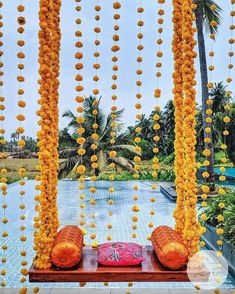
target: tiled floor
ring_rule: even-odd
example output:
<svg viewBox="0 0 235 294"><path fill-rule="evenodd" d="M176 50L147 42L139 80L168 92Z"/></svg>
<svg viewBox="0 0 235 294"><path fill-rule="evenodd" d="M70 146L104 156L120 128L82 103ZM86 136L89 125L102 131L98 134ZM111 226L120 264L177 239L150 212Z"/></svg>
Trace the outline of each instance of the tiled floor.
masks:
<svg viewBox="0 0 235 294"><path fill-rule="evenodd" d="M138 182L139 188L137 192L133 190L134 182L114 182L115 190L112 194L115 204L111 208L113 212L112 220L108 219L107 212L110 207L106 201L112 197L108 190L110 183L106 182L96 182L97 191L93 197L96 201L96 207L89 204L91 195L88 189L92 184L91 182L86 182L86 190L84 191L86 196L86 207L85 211L87 216L87 237L86 241L90 243L89 234L94 231L89 225L92 221L91 215L96 211L96 217L97 227L95 230L98 236L99 243L105 242L109 231L105 228L110 221L113 225L112 235L114 241L134 241L131 237L132 232L131 227L132 223L131 218L133 214L131 208L133 204L132 196L138 194L139 196L138 205L140 209L138 215L139 219L138 223L137 238L135 241L141 244L148 244L146 237L151 231L147 225L152 220L155 226L162 224L173 226L174 221L172 215L175 205L162 195L159 191L152 191L150 181ZM19 280L20 278L20 252L23 248L22 244L19 240L20 232L19 228L22 223L19 219L20 213L19 204L20 206L19 186L17 183L9 186L7 200L8 206L6 213L9 220L7 227L9 234L7 239L8 249L6 252L7 262L6 267L7 273L6 278L8 288L17 288L21 287ZM75 224L78 225L80 218L79 216L81 211L79 207L80 201L78 187L78 183L73 181L61 181L59 184L59 191L58 202L61 225ZM53 284L47 284L43 283L38 285L41 288L54 288L48 293L98 293L93 288L98 289L102 294L111 293L124 293L128 283L110 283L108 288L101 283L97 283L89 284L80 292L79 283ZM33 181L28 181L25 189L26 193L25 198L27 220L25 224L27 228L26 232L27 240L25 244L28 254L27 256L28 266L30 266L34 253L32 249L33 243L33 235L34 201L33 199L36 194L34 187L36 183ZM168 283L135 283L131 293L160 293L160 288L163 293L169 293L167 289L182 289L188 291L194 289L192 283L182 283L170 282ZM223 287L231 289L235 287L234 281L229 277ZM151 209L157 210L155 215L152 219L149 213ZM157 198L156 204L152 204L149 199L154 196ZM64 289L58 290L58 288L75 288L74 292ZM27 282L26 285L30 288L36 286ZM157 292L151 292L151 289L158 289ZM141 290L137 290L145 288L144 292L137 292ZM0 231L2 231L2 222L0 225ZM2 265L0 265L0 270L2 270Z"/></svg>

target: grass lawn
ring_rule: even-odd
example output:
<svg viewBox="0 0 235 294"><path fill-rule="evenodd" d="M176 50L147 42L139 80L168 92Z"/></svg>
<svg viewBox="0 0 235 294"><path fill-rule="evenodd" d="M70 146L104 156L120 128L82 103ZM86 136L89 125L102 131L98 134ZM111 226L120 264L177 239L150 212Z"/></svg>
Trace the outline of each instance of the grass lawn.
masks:
<svg viewBox="0 0 235 294"><path fill-rule="evenodd" d="M38 159L6 159L0 161L0 169L5 168L7 169L8 173L5 175L8 180L9 184L14 182L20 179L18 175L18 170L22 167L27 170L26 177L30 179L34 179L36 175L39 175L39 172L35 169L38 164ZM140 179L142 180L146 179L147 181L152 179L151 172L152 174L152 165L151 161L143 161L141 165L141 175ZM115 171L115 176L116 180L133 180L133 175L130 173L119 168ZM168 180L168 177L171 172L172 167L167 165L161 164L161 173L160 180ZM99 178L101 180L108 180L110 175L114 173L113 169L107 167L104 171L100 173ZM69 178L76 179L76 171L72 171L68 177Z"/></svg>
<svg viewBox="0 0 235 294"><path fill-rule="evenodd" d="M20 179L18 172L19 168L25 168L27 171L26 176L30 179L34 179L36 175L40 174L39 173L36 169L36 167L38 164L38 160L36 159L5 159L0 161L0 169L5 168L6 168L8 172L5 176L8 180L8 182L9 184L16 181Z"/></svg>

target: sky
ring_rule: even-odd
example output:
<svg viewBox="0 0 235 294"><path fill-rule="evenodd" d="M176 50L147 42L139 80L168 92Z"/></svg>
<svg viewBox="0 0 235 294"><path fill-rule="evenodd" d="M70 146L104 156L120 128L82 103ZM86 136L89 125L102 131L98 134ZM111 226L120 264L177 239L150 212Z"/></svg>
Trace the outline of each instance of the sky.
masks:
<svg viewBox="0 0 235 294"><path fill-rule="evenodd" d="M120 108L125 108L123 119L125 126L133 124L135 120L136 111L134 107L136 100L136 74L137 64L136 60L138 53L136 47L138 29L137 25L138 17L136 10L140 1L126 0L120 0L122 7L120 11L121 17L120 22L120 44L121 50L119 54L118 88L117 92L118 98L116 105ZM2 59L4 63L4 83L3 94L6 99L6 109L4 113L6 117L4 125L7 130L7 138L16 129L18 123L15 117L18 112L17 103L18 99L17 94L18 83L16 79L18 72L17 67L18 61L16 57L18 49L16 43L18 39L17 26L17 12L16 8L20 1L12 0L4 3L2 10L4 25L3 29L4 55ZM25 110L26 120L23 124L26 130L25 135L35 137L38 129L37 122L38 118L35 113L39 107L37 103L38 96L38 61L38 9L39 1L21 0L26 7L25 16L27 21L25 35L26 45L23 50L26 54L24 75L26 79L24 87L26 93L24 98L28 104ZM72 0L62 0L61 21L62 38L61 49L60 102L59 107L61 117L64 111L68 109L75 111L77 105L75 101L76 93L74 88L76 84L74 78L76 71L74 66L76 62L74 55L76 51L75 46L76 38L74 34L77 28L75 22L77 15L75 8L76 2ZM143 107L142 112L148 114L152 111L157 101L153 97L153 92L156 87L155 67L157 46L156 41L158 37L157 30L157 15L158 5L156 0L141 0L144 8L143 19L145 23L143 30L144 36L143 43L145 47L143 53L143 84L142 88L143 98L142 103ZM111 0L99 0L102 7L100 26L103 31L100 35L101 43L100 49L101 55L100 61L101 65L99 86L102 97L101 107L108 113L112 104L111 95L112 55L111 48L113 44L112 38L113 34L113 12ZM83 22L81 28L83 32L84 74L84 93L87 97L94 87L93 77L94 71L92 66L94 62L93 58L95 34L92 29L97 25L94 19L95 14L94 7L98 0L81 1L82 7L81 15ZM159 103L163 108L168 100L172 98L172 82L173 58L171 50L172 30L171 16L172 12L171 1L166 0L165 9L163 40L162 51L164 52L162 74L160 85L163 93ZM230 37L229 25L231 20L229 16L231 8L230 0L225 1L217 0L218 4L223 8L223 21L214 48L215 53L214 64L216 68L213 74L213 81L218 82L227 79L227 66L229 62L227 54L229 47L227 41ZM197 100L200 104L200 78L197 74L198 85L197 90ZM60 127L65 127L68 121L64 118L60 118ZM207 51L211 48L210 39L207 43ZM233 90L233 83L230 90ZM198 71L198 61L196 65Z"/></svg>

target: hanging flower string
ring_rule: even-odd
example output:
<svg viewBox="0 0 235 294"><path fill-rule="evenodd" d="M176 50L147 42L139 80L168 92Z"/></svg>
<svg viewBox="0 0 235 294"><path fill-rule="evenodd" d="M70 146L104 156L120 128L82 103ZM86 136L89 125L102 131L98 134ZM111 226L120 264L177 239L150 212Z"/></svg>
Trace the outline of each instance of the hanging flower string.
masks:
<svg viewBox="0 0 235 294"><path fill-rule="evenodd" d="M45 269L51 267L50 253L54 239L56 235L59 224L58 219L57 196L57 191L58 177L57 173L58 167L58 95L59 81L58 79L60 70L59 63L60 41L61 36L59 27L60 21L59 17L60 13L61 1L57 0L50 1L40 0L39 18L40 22L39 41L40 45L39 52L39 62L40 66L39 70L40 76L39 84L40 86L39 93L41 96L38 102L41 106L37 113L41 118L39 122L41 128L38 133L39 141L39 158L41 177L41 181L39 187L40 193L39 200L39 204L36 209L39 211L39 230L35 234L35 247L37 255L34 261L34 267Z"/></svg>
<svg viewBox="0 0 235 294"><path fill-rule="evenodd" d="M197 252L201 233L200 224L198 223L196 205L197 201L196 172L196 153L195 149L196 143L196 133L195 128L196 122L195 118L196 114L196 91L194 87L196 84L195 78L196 72L194 65L194 60L197 55L194 49L196 42L194 38L193 21L194 20L192 8L192 0L183 0L182 4L183 17L182 34L184 42L183 45L183 56L184 60L182 68L183 85L183 89L185 96L184 100L183 113L184 120L183 125L184 146L185 154L185 161L184 172L185 182L184 184L186 205L185 224L183 235L187 247L189 251L190 256Z"/></svg>
<svg viewBox="0 0 235 294"><path fill-rule="evenodd" d="M25 117L22 113L22 109L25 108L26 104L25 100L23 100L23 96L25 92L23 88L23 84L25 80L23 73L24 67L25 67L23 62L25 57L23 50L25 43L23 39L24 34L25 30L24 27L26 23L26 20L23 14L25 8L21 0L20 3L17 7L17 10L19 14L17 18L18 26L17 31L19 35L19 39L17 43L19 50L17 54L17 57L19 61L18 66L19 73L17 77L17 80L19 84L18 95L19 99L18 100L19 113L16 117L19 122L19 127L15 130L18 135L18 144L19 152L21 152L25 145L25 141L23 135L25 131L21 123L25 121ZM25 213L25 202L24 198L25 192L23 188L25 184L24 178L26 175L26 168L21 167L18 172L20 179L21 179L19 183L21 188L20 189L20 197L21 199L19 207L20 209L20 219L21 223L20 228L21 233L20 236L20 240L22 243L22 248L20 253L21 257L21 268L20 272L22 276L21 277L20 282L23 283L19 293L24 293L28 290L24 285L26 278L28 274L26 257L27 253L25 249L25 245L24 244L27 240L24 232L26 228L25 223L26 218Z"/></svg>
<svg viewBox="0 0 235 294"><path fill-rule="evenodd" d="M6 211L7 209L6 196L7 198L7 180L6 176L7 172L7 169L3 167L0 171L1 192L2 198L2 218L1 220L3 225L1 235L3 239L2 241L1 250L1 286L3 287L7 286L6 279L7 272L6 269L7 258L6 257L6 251L8 247L7 242L8 233L7 228L8 220ZM0 159L2 160L6 158L6 155L4 151L6 143L5 136L5 131L4 124L5 118L4 113L5 107L4 103L6 98L3 96L3 89L4 83L3 78L4 74L3 67L4 65L2 61L3 49L3 43L2 39L3 35L2 29L4 24L3 23L2 9L4 3L0 2L0 122L1 126L0 133L0 144L2 151L0 154Z"/></svg>
<svg viewBox="0 0 235 294"><path fill-rule="evenodd" d="M115 191L113 184L114 179L115 181L115 170L116 166L115 159L117 155L116 151L111 148L116 142L117 131L118 125L116 121L117 115L116 113L118 109L116 105L116 100L118 99L117 92L118 86L117 82L118 78L118 69L119 71L118 62L119 60L118 53L120 50L119 42L120 38L119 33L120 28L119 25L120 15L119 11L121 8L120 2L113 2L113 8L114 12L113 17L114 22L113 31L114 29L113 39L112 37L114 43L111 49L113 55L112 58L113 65L112 68L113 71L111 88L113 92L111 97L113 104L111 107L111 111L110 118L111 116L110 131L110 139L111 149L109 153L109 157L110 161L109 167L112 173L110 174L109 179L111 181L111 185L109 188L110 198L107 202L109 206L108 210L108 214L109 220L107 226L108 231L107 240L110 241L112 240L112 236L111 232L113 228L112 219L113 214L112 207L114 204L114 199L113 195Z"/></svg>
<svg viewBox="0 0 235 294"><path fill-rule="evenodd" d="M78 125L77 132L77 143L79 147L77 152L79 156L79 163L76 170L78 175L79 186L80 196L79 194L80 202L79 206L81 210L80 213L80 219L79 224L82 229L83 227L83 233L86 234L86 231L84 227L86 223L86 219L85 210L86 206L84 202L85 200L85 196L84 192L85 186L85 176L86 168L83 162L83 157L86 153L84 146L87 140L82 136L85 132L84 123L84 116L83 118L84 109L82 105L84 102L84 97L82 94L84 89L83 84L83 78L82 71L84 66L83 63L83 54L82 50L83 46L82 38L83 34L81 30L81 25L82 21L80 16L82 8L81 4L82 0L75 0L76 5L75 10L76 8L77 16L76 21L77 29L75 35L77 39L75 45L76 51L75 55L76 63L75 68L77 72L75 76L75 80L77 84L75 88L77 94L75 100L78 104L77 111L77 116L76 121Z"/></svg>
<svg viewBox="0 0 235 294"><path fill-rule="evenodd" d="M183 62L183 50L182 19L182 0L173 0L173 18L174 32L172 45L172 49L174 56L175 63L174 66L173 78L174 86L173 90L175 113L174 111L175 119L175 140L174 144L175 156L175 169L176 179L175 181L177 197L177 203L175 211L174 209L175 227L176 231L183 236L183 234L185 223L185 215L186 211L185 204L184 172L185 159L184 152L183 139L184 141L183 132L183 109L184 105L183 82L183 74L182 70Z"/></svg>
<svg viewBox="0 0 235 294"><path fill-rule="evenodd" d="M213 100L208 97L206 101L207 105L205 121L206 122L206 126L204 130L204 136L205 134L204 142L206 147L203 151L203 155L205 159L203 163L204 169L202 173L202 177L204 178L204 183L201 188L202 189L202 193L201 197L203 201L202 201L201 205L203 208L207 207L207 199L210 192L211 183L207 181L211 178L208 169L212 163L213 157L209 148L208 148L212 142L212 124L213 120L212 118L213 112L212 108L213 104ZM214 49L215 34L211 32L210 36L211 42L211 48L209 52L209 56L210 64L208 67L209 75L208 90L212 89L214 85L213 80L213 73L215 69L214 62L214 58L215 54ZM205 223L207 219L207 215L204 213L200 216L202 224L202 233L203 235L206 231ZM211 21L211 26L215 28L218 25L216 21ZM212 11L216 11L217 7L214 3L210 7ZM201 241L199 246L205 247L205 241Z"/></svg>
<svg viewBox="0 0 235 294"><path fill-rule="evenodd" d="M140 137L141 129L141 123L142 115L139 111L142 109L142 105L140 101L143 97L141 92L142 80L142 76L143 72L142 67L143 58L141 53L144 48L143 43L142 45L142 40L144 36L142 31L144 25L144 21L142 20L142 16L144 12L144 8L142 6L142 0L139 0L139 7L137 8L137 12L139 16L139 20L138 20L137 24L139 31L137 35L138 44L137 47L138 52L137 63L138 67L136 71L137 79L136 83L137 89L136 97L137 101L135 105L137 111L136 118L140 125L135 128L135 136L134 141L136 144L135 149L135 153L137 154L134 158L134 166L135 172L133 176L134 179L139 179L140 175L139 174L141 170L141 152L142 150L140 146L141 140L141 135ZM139 206L137 204L139 197L137 194L133 194L133 200L136 202L132 206L132 210L133 214L132 219L132 238L135 239L137 238L137 223L139 219L138 214L139 210ZM136 193L139 189L138 183L133 186L134 193Z"/></svg>
<svg viewBox="0 0 235 294"><path fill-rule="evenodd" d="M158 33L158 38L156 42L158 49L156 53L157 60L156 65L156 77L157 81L156 84L157 86L154 92L154 99L156 99L156 105L154 109L153 122L153 128L155 132L153 139L154 144L153 145L153 149L154 157L152 161L152 170L153 168L152 176L153 180L157 180L158 175L158 171L160 168L159 163L159 159L157 155L159 152L158 143L160 140L159 132L160 128L160 111L159 100L161 96L160 80L162 75L161 71L162 65L162 60L163 54L161 50L161 47L163 43L162 35L163 29L162 24L163 26L164 20L165 10L163 9L163 5L165 2L165 0L158 0L158 21L157 19L158 27L157 31ZM150 213L151 220L148 224L149 234L146 239L150 241L151 235L152 230L155 225L153 220L155 213L155 208L154 210L156 199L155 197L150 197L151 208ZM157 185L153 183L152 188L153 192L157 189Z"/></svg>
<svg viewBox="0 0 235 294"><path fill-rule="evenodd" d="M229 164L228 163L227 144L227 137L229 134L229 127L231 120L230 116L230 112L231 106L230 107L231 91L231 84L233 80L232 78L233 60L232 61L234 54L233 50L234 42L234 28L235 30L234 22L235 12L234 7L235 1L231 0L231 13L230 11L231 25L229 26L230 32L230 38L228 41L229 46L229 50L228 54L229 60L227 68L228 71L227 86L226 96L227 100L224 106L224 110L223 121L224 126L222 142L220 147L222 152L224 152L224 155L221 160L222 164L220 170L221 175L219 177L220 182L223 183L226 179L226 169L225 165ZM223 201L218 204L220 213L216 216L218 224L216 229L216 233L218 237L217 244L219 246L219 250L217 252L218 255L222 255L223 237L224 231L223 226L224 228L224 214L225 204ZM219 195L224 195L227 193L223 187L219 187Z"/></svg>

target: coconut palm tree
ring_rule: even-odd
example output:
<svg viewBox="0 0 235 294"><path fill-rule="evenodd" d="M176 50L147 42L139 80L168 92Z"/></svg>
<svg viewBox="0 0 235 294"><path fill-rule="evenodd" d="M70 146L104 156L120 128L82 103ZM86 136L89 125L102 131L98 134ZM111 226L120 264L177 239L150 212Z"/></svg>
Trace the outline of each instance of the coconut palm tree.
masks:
<svg viewBox="0 0 235 294"><path fill-rule="evenodd" d="M213 103L212 108L214 114L218 113L219 112L224 112L224 107L225 105L230 103L231 101L231 97L228 96L226 88L227 86L222 83L224 82L218 82L220 83L215 83L213 88L209 91L209 97L213 99Z"/></svg>
<svg viewBox="0 0 235 294"><path fill-rule="evenodd" d="M95 171L96 176L97 175L106 168L109 163L113 162L118 166L131 172L134 172L133 164L131 160L122 156L112 157L109 156L109 152L113 150L117 151L126 150L136 154L134 145L127 144L122 140L122 136L118 135L115 140L117 141L114 145L110 144L112 128L110 124L114 121L110 114L106 117L100 106L101 97L96 105L94 103L95 97L91 96L86 98L83 104L84 112L84 121L83 126L86 130L82 137L86 138L86 142L83 147L86 151L86 153L83 157L83 163L88 169L91 165L90 157L93 155L93 151L90 146L93 142L91 136L94 131L92 125L96 122L98 125L97 133L99 136L96 153L98 157L98 167ZM63 147L60 150L60 157L64 159L60 162L59 177L61 178L65 177L81 163L81 157L77 154L78 146L76 140L78 136L76 132L80 125L77 122L77 117L72 111L68 110L62 116L69 119L68 127L61 132L60 142L65 142L66 140L69 142L69 146ZM118 124L117 134L120 130L121 126L120 120L124 110L115 111L116 116L115 120ZM96 119L92 113L95 108L99 111ZM71 129L72 133L71 134L67 131Z"/></svg>
<svg viewBox="0 0 235 294"><path fill-rule="evenodd" d="M197 33L198 45L200 66L201 84L202 109L202 114L204 131L208 125L206 122L206 110L209 108L206 102L208 98L208 74L207 69L206 50L205 45L204 30L212 34L217 34L218 26L214 27L210 25L212 20L216 21L219 25L221 21L221 11L222 11L221 7L216 4L213 0L194 0L194 3L198 6L195 10L196 21ZM214 166L214 147L212 142L210 143L205 143L205 147L211 151L211 154L209 158L210 164L207 169L210 176L208 181L214 183L215 179ZM212 9L212 5L215 5L216 9ZM212 140L212 135L210 134L208 135L211 136L211 142ZM206 134L203 135L206 136Z"/></svg>

